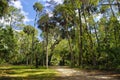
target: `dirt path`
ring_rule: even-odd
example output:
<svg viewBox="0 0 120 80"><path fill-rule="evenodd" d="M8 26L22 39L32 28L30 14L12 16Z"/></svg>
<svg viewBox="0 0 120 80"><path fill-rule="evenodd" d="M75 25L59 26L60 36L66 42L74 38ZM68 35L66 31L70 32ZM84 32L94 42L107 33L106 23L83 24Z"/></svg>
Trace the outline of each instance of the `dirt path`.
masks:
<svg viewBox="0 0 120 80"><path fill-rule="evenodd" d="M54 69L60 73L61 79L58 80L120 80L120 74L111 73L105 72L91 71L87 72L89 71L85 71L74 69L73 69L66 67L54 67Z"/></svg>

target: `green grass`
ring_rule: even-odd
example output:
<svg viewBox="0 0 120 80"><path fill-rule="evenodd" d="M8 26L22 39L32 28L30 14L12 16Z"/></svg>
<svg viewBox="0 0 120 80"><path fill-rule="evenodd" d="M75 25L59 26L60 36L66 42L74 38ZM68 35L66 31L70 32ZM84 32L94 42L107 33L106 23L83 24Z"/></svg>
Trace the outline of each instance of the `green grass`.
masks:
<svg viewBox="0 0 120 80"><path fill-rule="evenodd" d="M1 66L0 69L0 80L57 80L55 79L57 74L58 74L55 70L51 69L46 69L39 67L41 68L35 69L34 67L28 66L6 66L8 67L4 66Z"/></svg>

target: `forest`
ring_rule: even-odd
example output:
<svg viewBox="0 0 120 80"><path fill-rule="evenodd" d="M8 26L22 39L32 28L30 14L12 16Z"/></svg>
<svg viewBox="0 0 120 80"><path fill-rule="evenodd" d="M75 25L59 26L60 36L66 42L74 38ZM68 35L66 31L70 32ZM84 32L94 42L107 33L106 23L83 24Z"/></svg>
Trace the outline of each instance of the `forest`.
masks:
<svg viewBox="0 0 120 80"><path fill-rule="evenodd" d="M45 10L44 8L45 8L43 4L39 2L35 2L33 6L34 12L35 10L36 15L34 18L34 25L24 24L23 22L24 16L20 11L20 10L11 5L10 6L11 0L0 0L0 65L18 65L35 66L35 68L42 67L49 68L49 66L67 66L75 68L86 69L110 70L120 70L120 0L64 0L62 4L58 4L53 0L49 0L47 3L49 4L48 8L52 7L53 5L52 11L52 15L48 14Z"/></svg>

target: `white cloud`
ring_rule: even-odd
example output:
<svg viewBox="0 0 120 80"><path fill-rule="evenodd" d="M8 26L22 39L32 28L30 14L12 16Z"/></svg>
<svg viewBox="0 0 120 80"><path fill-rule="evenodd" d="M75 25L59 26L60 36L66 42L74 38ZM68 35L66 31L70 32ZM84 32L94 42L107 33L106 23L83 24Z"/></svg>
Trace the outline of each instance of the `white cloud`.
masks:
<svg viewBox="0 0 120 80"><path fill-rule="evenodd" d="M20 0L16 0L18 1L11 1L11 4L10 5L14 6L16 8L21 10L21 12L25 17L23 21L25 22L23 23L26 23L32 21L32 20L28 18L28 14L30 13L25 12L23 9L23 8L22 4Z"/></svg>
<svg viewBox="0 0 120 80"><path fill-rule="evenodd" d="M49 17L52 17L53 15L53 13L49 13Z"/></svg>
<svg viewBox="0 0 120 80"><path fill-rule="evenodd" d="M63 0L53 0L59 4L62 4L63 2Z"/></svg>
<svg viewBox="0 0 120 80"><path fill-rule="evenodd" d="M23 7L20 1L20 0L16 1L11 1L11 4L9 4L19 9L23 9Z"/></svg>
<svg viewBox="0 0 120 80"><path fill-rule="evenodd" d="M53 16L53 12L51 10L47 9L46 8L46 13L50 16L48 17L52 17Z"/></svg>
<svg viewBox="0 0 120 80"><path fill-rule="evenodd" d="M42 3L43 2L43 4L45 6L45 11L46 11L46 13L48 13L49 14L49 17L52 17L53 16L53 12L52 12L55 6L55 3L57 3L57 4L62 4L63 3L63 0L42 0L42 1L41 0L37 0L40 1ZM54 2L56 2L54 3ZM49 3L50 2L50 3Z"/></svg>
<svg viewBox="0 0 120 80"><path fill-rule="evenodd" d="M50 1L54 1L58 3L58 4L62 4L64 0L45 0L49 2Z"/></svg>
<svg viewBox="0 0 120 80"><path fill-rule="evenodd" d="M47 3L46 2L45 7L49 6L51 5Z"/></svg>

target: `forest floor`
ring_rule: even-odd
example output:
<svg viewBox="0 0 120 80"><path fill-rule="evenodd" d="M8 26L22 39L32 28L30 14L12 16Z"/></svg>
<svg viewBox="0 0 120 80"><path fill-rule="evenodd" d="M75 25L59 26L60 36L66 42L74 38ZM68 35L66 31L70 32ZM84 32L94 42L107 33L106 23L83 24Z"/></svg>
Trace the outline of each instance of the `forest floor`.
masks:
<svg viewBox="0 0 120 80"><path fill-rule="evenodd" d="M20 66L0 66L0 80L120 80L120 73L118 73L111 71L107 72L109 71L105 71L91 70L83 70L77 69L66 67L56 66L58 67L53 66L55 67L51 67L48 69L43 68L39 67L38 69L33 68L35 67L28 66L24 66L18 65Z"/></svg>
<svg viewBox="0 0 120 80"><path fill-rule="evenodd" d="M57 79L60 80L120 80L120 72L106 71L92 70L83 70L71 68L65 67L52 67L57 71L58 71L61 76L61 79Z"/></svg>

